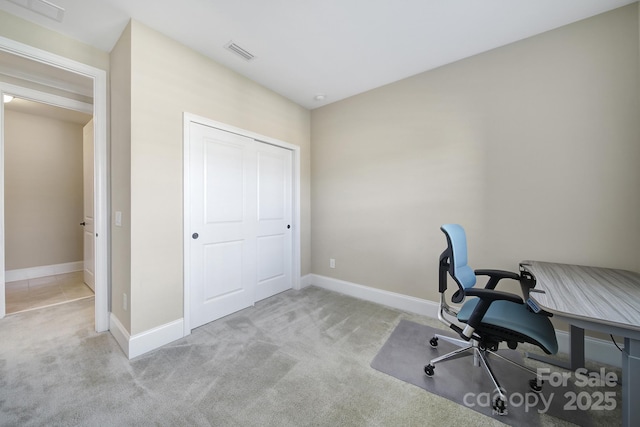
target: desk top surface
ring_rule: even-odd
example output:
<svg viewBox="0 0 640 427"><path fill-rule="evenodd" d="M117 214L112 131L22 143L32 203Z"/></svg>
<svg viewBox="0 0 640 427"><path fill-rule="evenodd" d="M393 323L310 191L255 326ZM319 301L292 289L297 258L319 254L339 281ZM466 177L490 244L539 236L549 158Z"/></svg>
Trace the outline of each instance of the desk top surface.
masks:
<svg viewBox="0 0 640 427"><path fill-rule="evenodd" d="M569 317L573 317L605 324L610 324L629 329L640 330L640 274L631 271L614 269L534 261L522 261L521 265L535 276L537 281L536 290L544 290L545 292L531 292L529 297L544 308L553 313Z"/></svg>

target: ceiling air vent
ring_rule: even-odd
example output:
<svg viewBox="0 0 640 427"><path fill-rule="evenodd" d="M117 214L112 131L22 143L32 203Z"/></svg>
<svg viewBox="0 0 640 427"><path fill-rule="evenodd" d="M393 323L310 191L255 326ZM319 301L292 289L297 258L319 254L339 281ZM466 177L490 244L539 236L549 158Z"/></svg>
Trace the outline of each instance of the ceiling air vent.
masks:
<svg viewBox="0 0 640 427"><path fill-rule="evenodd" d="M225 48L229 50L242 58L247 61L252 61L255 57L255 56L232 41L231 41L225 45Z"/></svg>
<svg viewBox="0 0 640 427"><path fill-rule="evenodd" d="M18 5L37 13L46 17L57 21L62 22L64 17L65 9L46 0L9 0Z"/></svg>

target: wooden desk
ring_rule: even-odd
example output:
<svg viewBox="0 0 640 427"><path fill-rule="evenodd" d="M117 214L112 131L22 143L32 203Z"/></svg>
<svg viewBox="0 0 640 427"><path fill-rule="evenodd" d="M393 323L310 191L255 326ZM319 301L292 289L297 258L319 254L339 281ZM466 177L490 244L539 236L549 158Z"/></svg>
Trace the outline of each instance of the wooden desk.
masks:
<svg viewBox="0 0 640 427"><path fill-rule="evenodd" d="M624 426L636 426L640 425L640 383L640 274L631 271L523 260L520 266L536 278L536 289L529 294L531 300L560 319L572 325L572 334L575 328L595 330L624 337L624 350L622 354L622 406ZM582 351L582 363L584 360L584 343L577 350ZM572 348L570 352L575 353L576 348Z"/></svg>

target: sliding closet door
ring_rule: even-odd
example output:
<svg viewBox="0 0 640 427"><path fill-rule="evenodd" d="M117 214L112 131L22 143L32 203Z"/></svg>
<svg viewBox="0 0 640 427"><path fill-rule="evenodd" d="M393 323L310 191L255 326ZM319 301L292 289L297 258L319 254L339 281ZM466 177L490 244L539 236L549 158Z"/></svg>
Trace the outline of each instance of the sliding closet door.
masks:
<svg viewBox="0 0 640 427"><path fill-rule="evenodd" d="M262 143L258 144L257 163L258 195L257 266L257 277L256 300L260 300L276 294L292 287L292 234L291 230L292 208L292 151Z"/></svg>
<svg viewBox="0 0 640 427"><path fill-rule="evenodd" d="M197 124L191 124L190 137L191 229L186 231L191 234L191 249L190 281L191 287L191 327L194 328L252 305L255 300L255 285L256 269L254 260L256 256L256 185L255 142L251 139Z"/></svg>
<svg viewBox="0 0 640 427"><path fill-rule="evenodd" d="M190 289L190 328L194 328L252 305L257 301L292 287L291 273L292 253L291 215L292 209L291 172L291 151L255 141L250 138L191 122L189 139L190 229L184 231L190 234L190 259L188 264Z"/></svg>

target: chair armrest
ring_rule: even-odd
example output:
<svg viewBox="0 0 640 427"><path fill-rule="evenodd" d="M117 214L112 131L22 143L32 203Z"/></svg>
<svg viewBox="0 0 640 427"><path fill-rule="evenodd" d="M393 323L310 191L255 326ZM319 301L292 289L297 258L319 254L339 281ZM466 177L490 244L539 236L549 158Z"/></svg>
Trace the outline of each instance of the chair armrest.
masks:
<svg viewBox="0 0 640 427"><path fill-rule="evenodd" d="M516 303L523 304L524 302L520 297L511 293L500 291L493 290L489 289L483 289L469 288L465 290L465 296L474 296L478 297L482 300L490 302L497 300L505 300Z"/></svg>
<svg viewBox="0 0 640 427"><path fill-rule="evenodd" d="M478 269L474 271L476 275L483 275L500 278L500 279L504 278L508 278L516 280L519 280L520 276L516 273L510 271L490 269Z"/></svg>
<svg viewBox="0 0 640 427"><path fill-rule="evenodd" d="M485 269L480 269L473 271L477 276L481 275L490 277L490 278L484 289L494 289L497 285L500 280L505 279L520 280L520 275L513 272L503 270Z"/></svg>

